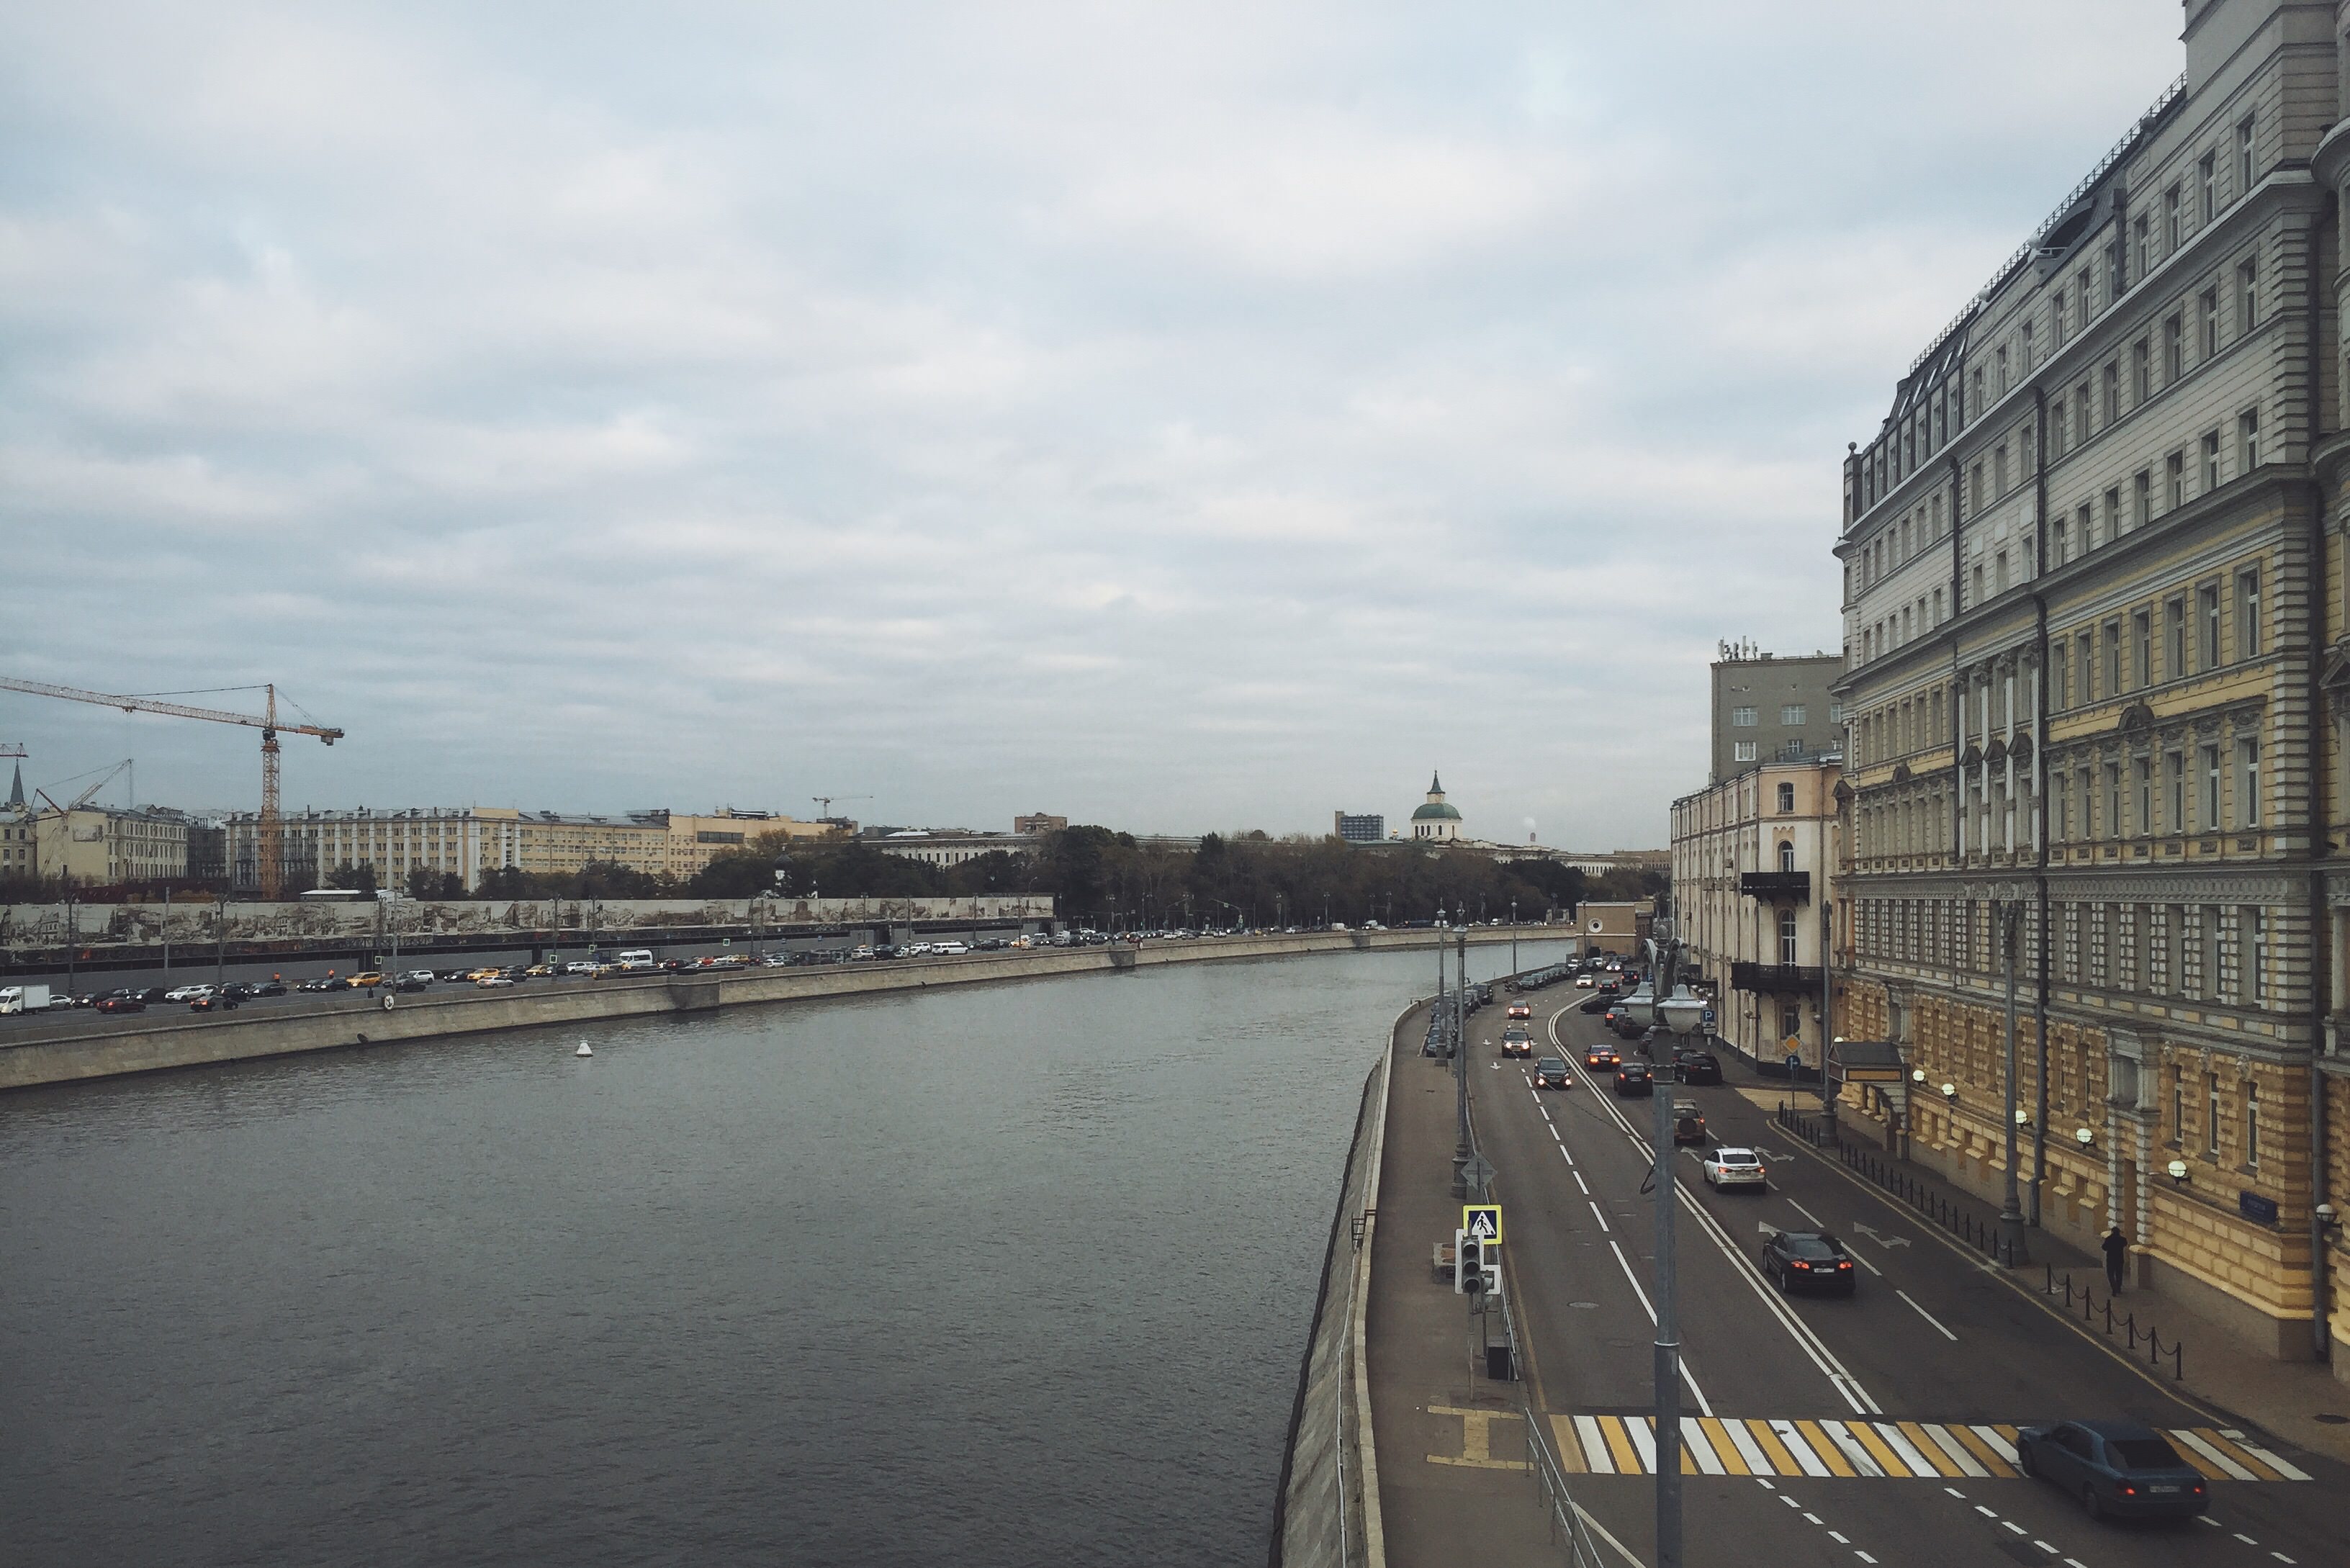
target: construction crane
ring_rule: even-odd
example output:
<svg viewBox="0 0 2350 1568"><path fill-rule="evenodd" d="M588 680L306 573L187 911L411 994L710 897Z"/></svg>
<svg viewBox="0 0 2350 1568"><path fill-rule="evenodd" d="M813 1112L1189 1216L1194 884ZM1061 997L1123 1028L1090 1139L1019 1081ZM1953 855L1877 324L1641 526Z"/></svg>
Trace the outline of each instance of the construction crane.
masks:
<svg viewBox="0 0 2350 1568"><path fill-rule="evenodd" d="M135 770L135 759L127 759L97 771L99 776L61 810L68 812L81 810L104 788L126 770ZM135 803L135 771L133 771L131 796Z"/></svg>
<svg viewBox="0 0 2350 1568"><path fill-rule="evenodd" d="M262 898L275 901L282 891L282 825L279 808L279 732L316 736L328 746L346 733L341 728L279 722L274 683L259 688L265 692L265 712L258 716L170 702L146 696L110 694L0 676L0 690L118 708L126 712L146 712L260 728L263 771L262 807L259 819L258 873Z"/></svg>
<svg viewBox="0 0 2350 1568"><path fill-rule="evenodd" d="M842 795L822 795L810 797L820 808L819 820L830 820L832 816L831 806L836 800L868 800L874 798L869 794L846 794Z"/></svg>

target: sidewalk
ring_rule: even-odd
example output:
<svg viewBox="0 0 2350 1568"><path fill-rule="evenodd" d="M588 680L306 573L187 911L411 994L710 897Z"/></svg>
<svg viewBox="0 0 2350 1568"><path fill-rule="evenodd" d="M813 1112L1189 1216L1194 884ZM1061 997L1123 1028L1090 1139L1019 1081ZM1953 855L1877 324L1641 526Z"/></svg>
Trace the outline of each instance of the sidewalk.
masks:
<svg viewBox="0 0 2350 1568"><path fill-rule="evenodd" d="M2012 1271L1996 1271L2026 1298L2074 1329L2095 1354L2116 1354L2142 1367L2149 1366L2143 1342L2133 1357L2118 1324L2126 1314L2158 1329L2166 1349L2159 1378L2162 1385L2292 1444L2350 1463L2350 1423L2320 1420L2321 1416L2350 1417L2350 1391L2324 1363L2277 1361L2241 1349L2227 1330L2169 1296L2145 1287L2128 1287L2112 1302L2117 1331L2111 1340L2103 1333L2106 1291L2103 1259L2046 1230L2031 1230L2026 1240L2031 1262ZM1897 1159L1883 1147L1877 1124L1847 1111L1840 1113L1844 1137L1873 1151L1914 1187L1952 1211L1970 1215L1979 1230L1994 1222L1999 1207L1953 1184L1928 1166ZM1754 1075L1734 1054L1726 1075L1733 1087L1767 1110L1787 1096L1786 1084ZM1902 1207L1912 1207L1866 1177L1832 1159L1831 1168ZM2167 1346L2175 1341L2184 1345L2183 1378L2172 1379ZM1816 1116L1816 1091L1794 1097L1796 1109ZM2081 1292L2093 1292L2093 1318L2084 1321ZM2067 1314L2063 1282L2069 1273L2074 1285L2073 1306ZM2052 1272L2056 1284L2052 1294L2045 1289Z"/></svg>
<svg viewBox="0 0 2350 1568"><path fill-rule="evenodd" d="M1372 1405L1387 1560L1397 1568L1456 1564L1471 1550L1481 1560L1509 1563L1565 1563L1567 1554L1554 1543L1540 1490L1527 1466L1527 1437L1516 1384L1491 1382L1474 1361L1468 1301L1431 1273L1430 1244L1450 1240L1460 1222L1460 1201L1450 1195L1455 1137L1455 1092L1448 1064L1419 1054L1428 1012L1423 1007L1409 1014L1398 1030L1373 1254L1367 1326Z"/></svg>

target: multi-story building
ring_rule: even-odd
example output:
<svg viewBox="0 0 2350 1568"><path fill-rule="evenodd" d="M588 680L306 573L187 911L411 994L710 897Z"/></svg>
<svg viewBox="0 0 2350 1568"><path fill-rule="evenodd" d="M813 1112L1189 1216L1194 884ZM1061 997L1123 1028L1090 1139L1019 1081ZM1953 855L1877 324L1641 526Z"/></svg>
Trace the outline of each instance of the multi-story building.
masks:
<svg viewBox="0 0 2350 1568"><path fill-rule="evenodd" d="M1988 1193L2004 1183L2002 979L2010 928L2021 999L2016 1085L2026 1120L2017 1163L2033 1219L2085 1241L2118 1224L2137 1244L2140 1272L2280 1357L2318 1355L2345 1336L2339 1250L2315 1210L2350 1179L2350 1104L2335 1019L2350 1003L2350 810L2341 725L2350 714L2343 420L2335 223L2350 159L2340 86L2348 16L2287 0L2187 0L2185 71L1908 369L1879 431L1844 463L1844 530L1849 876L1836 896L1843 1034L1895 1042L1938 1088L1908 1107L1911 1152Z"/></svg>
<svg viewBox="0 0 2350 1568"><path fill-rule="evenodd" d="M1726 642L1711 668L1711 746L1710 783L1718 784L1767 763L1799 763L1840 753L1843 742L1842 712L1832 688L1843 671L1844 659L1836 654L1782 657Z"/></svg>
<svg viewBox="0 0 2350 1568"><path fill-rule="evenodd" d="M1038 813L1034 813L1014 817L1013 833L1024 835L1041 835L1066 830L1070 824L1067 816Z"/></svg>
<svg viewBox="0 0 2350 1568"><path fill-rule="evenodd" d="M1341 810L1334 813L1334 835L1342 841L1352 844L1376 844L1384 840L1386 834L1384 815L1376 814L1350 814Z"/></svg>
<svg viewBox="0 0 2350 1568"><path fill-rule="evenodd" d="M179 812L164 808L122 809L93 806L38 810L31 820L40 876L96 887L183 880L188 877L189 820Z"/></svg>
<svg viewBox="0 0 2350 1568"><path fill-rule="evenodd" d="M1025 857L1036 852L1037 845L1034 836L983 833L901 829L872 841L875 847L887 854L943 868L957 866L992 853Z"/></svg>
<svg viewBox="0 0 2350 1568"><path fill-rule="evenodd" d="M524 811L511 806L376 811L362 807L347 812L307 811L283 817L284 884L289 890L321 886L341 867L372 866L380 885L403 888L416 870L455 876L466 892L478 891L484 873L511 867L535 876L565 877L599 862L684 882L719 856L741 851L762 836L781 834L792 838L837 837L838 829L769 813L726 808L712 815L687 815L659 809L608 815ZM258 822L256 814L237 814L227 821L227 857L238 887L257 884Z"/></svg>
<svg viewBox="0 0 2350 1568"><path fill-rule="evenodd" d="M1768 763L1674 802L1671 814L1671 873L1676 929L1695 965L1716 988L1716 1031L1732 1047L1752 1060L1779 1062L1793 1054L1806 1067L1818 1068L1825 1044L1822 1018L1826 936L1822 913L1840 852L1839 763Z"/></svg>

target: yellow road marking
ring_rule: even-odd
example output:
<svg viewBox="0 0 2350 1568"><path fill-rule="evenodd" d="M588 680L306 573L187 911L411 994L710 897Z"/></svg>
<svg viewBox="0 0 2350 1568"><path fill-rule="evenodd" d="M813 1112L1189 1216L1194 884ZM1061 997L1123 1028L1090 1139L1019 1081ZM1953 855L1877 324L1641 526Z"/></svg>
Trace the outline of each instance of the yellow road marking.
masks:
<svg viewBox="0 0 2350 1568"><path fill-rule="evenodd" d="M1943 1478L1955 1478L1962 1473L1941 1451L1939 1446L1918 1422L1898 1420L1892 1423L1907 1438L1918 1451Z"/></svg>
<svg viewBox="0 0 2350 1568"><path fill-rule="evenodd" d="M1641 1463L1637 1450L1618 1417L1600 1417L1598 1420L1601 1432L1607 1443L1617 1472L1627 1474L1646 1473L1648 1468Z"/></svg>
<svg viewBox="0 0 2350 1568"><path fill-rule="evenodd" d="M2263 1480L2281 1480L2284 1478L2272 1468L2247 1450L2243 1445L2230 1440L2212 1429L2198 1429L2197 1434L2251 1472L2256 1479Z"/></svg>
<svg viewBox="0 0 2350 1568"><path fill-rule="evenodd" d="M1946 1428L1995 1479L2014 1479L2016 1473L1990 1444L1968 1426L1959 1423L1950 1423Z"/></svg>
<svg viewBox="0 0 2350 1568"><path fill-rule="evenodd" d="M1800 1476L1805 1472L1767 1422L1760 1419L1750 1419L1742 1423L1749 1433L1762 1449L1773 1468L1773 1473L1782 1476Z"/></svg>
<svg viewBox="0 0 2350 1568"><path fill-rule="evenodd" d="M1553 1413L1549 1418L1563 1469L1569 1473L1587 1473L1588 1468L1585 1460L1582 1444L1575 1429L1572 1417Z"/></svg>
<svg viewBox="0 0 2350 1568"><path fill-rule="evenodd" d="M1830 1469L1831 1474L1850 1479L1857 1474L1834 1441L1814 1420L1799 1419L1794 1423L1818 1459Z"/></svg>
<svg viewBox="0 0 2350 1568"><path fill-rule="evenodd" d="M1879 1466L1888 1477L1908 1477L1915 1472L1866 1421L1855 1420L1846 1424L1847 1429L1876 1459Z"/></svg>
<svg viewBox="0 0 2350 1568"><path fill-rule="evenodd" d="M1705 1432L1715 1455L1721 1462L1728 1473L1742 1477L1752 1475L1752 1470L1731 1440L1723 1422L1718 1417L1700 1417L1697 1423Z"/></svg>
<svg viewBox="0 0 2350 1568"><path fill-rule="evenodd" d="M1530 1469L1529 1462L1494 1459L1491 1453L1491 1424L1494 1419L1520 1420L1516 1412L1430 1406L1429 1414L1460 1417L1463 1424L1462 1454L1459 1457L1428 1454L1428 1461L1444 1465L1517 1470Z"/></svg>

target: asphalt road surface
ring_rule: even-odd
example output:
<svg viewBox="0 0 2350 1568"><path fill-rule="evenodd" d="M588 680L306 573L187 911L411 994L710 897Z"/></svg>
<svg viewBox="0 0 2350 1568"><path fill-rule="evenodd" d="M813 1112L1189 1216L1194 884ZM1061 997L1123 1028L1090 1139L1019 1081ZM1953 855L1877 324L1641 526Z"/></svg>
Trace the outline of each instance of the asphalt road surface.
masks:
<svg viewBox="0 0 2350 1568"><path fill-rule="evenodd" d="M1981 1260L1776 1127L1764 1106L1779 1091L1742 1092L1733 1059L1730 1086L1659 1085L1702 1106L1713 1142L1763 1150L1769 1190L1714 1192L1703 1184L1697 1148L1681 1150L1677 1248L1684 1412L1702 1438L1683 1469L1687 1562L1947 1565L1961 1568L2007 1561L2097 1568L2111 1564L2338 1564L2350 1560L2349 1472L2189 1400L2047 1313ZM1566 1055L1577 1080L1571 1091L1534 1092L1530 1063L1499 1058L1500 1008L1472 1023L1477 1132L1507 1214L1507 1278L1526 1341L1530 1393L1580 1503L1645 1562L1653 1549L1651 1246L1650 1099L1615 1097L1607 1073L1586 1074L1581 1046L1614 1036L1575 1007L1592 993L1563 987L1534 995L1536 1044ZM2207 1519L2183 1524L2099 1523L2046 1483L2016 1475L2006 1443L2013 1426L2064 1417L2133 1417L2171 1431L2214 1474ZM1783 1297L1753 1266L1764 1226L1833 1231L1864 1266L1853 1298Z"/></svg>

